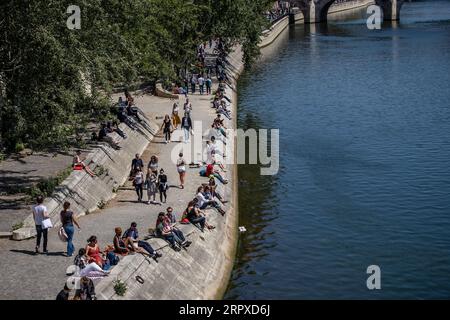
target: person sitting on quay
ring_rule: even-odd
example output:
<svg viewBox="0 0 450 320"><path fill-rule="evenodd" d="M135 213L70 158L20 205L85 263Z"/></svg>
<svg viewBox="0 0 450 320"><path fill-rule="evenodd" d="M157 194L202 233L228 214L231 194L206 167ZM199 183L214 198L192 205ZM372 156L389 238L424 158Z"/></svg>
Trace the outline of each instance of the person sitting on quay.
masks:
<svg viewBox="0 0 450 320"><path fill-rule="evenodd" d="M115 231L115 235L113 239L114 251L114 253L122 255L126 255L130 253L130 249L127 249L133 244L128 243L128 239L124 238L122 238L122 229L119 227L117 227L113 230Z"/></svg>
<svg viewBox="0 0 450 320"><path fill-rule="evenodd" d="M212 128L217 130L219 132L226 138L227 137L226 132L227 127L224 125L223 121L225 121L221 118L221 114L217 114L217 116L213 121Z"/></svg>
<svg viewBox="0 0 450 320"><path fill-rule="evenodd" d="M219 167L223 172L227 172L224 165L219 161L217 161L216 156L216 150L212 144L209 154L208 153L209 157L207 159L206 164L210 164L219 166Z"/></svg>
<svg viewBox="0 0 450 320"><path fill-rule="evenodd" d="M106 259L102 258L103 253L100 249L98 244L97 237L93 235L87 240L88 244L87 244L85 249L87 257L88 257L88 263L95 263L103 270L108 270L110 265L106 264Z"/></svg>
<svg viewBox="0 0 450 320"><path fill-rule="evenodd" d="M74 259L74 263L73 264L79 268L79 275L81 276L94 277L101 277L106 276L110 273L109 272L104 270L95 262L90 262L88 261L89 259L86 254L86 250L84 248L80 248L78 254Z"/></svg>
<svg viewBox="0 0 450 320"><path fill-rule="evenodd" d="M201 210L205 209L209 206L211 206L215 208L224 216L225 212L215 200L213 199L211 194L207 195L207 194L203 186L199 186L197 190L197 194L196 197L198 206ZM209 186L207 190L209 193Z"/></svg>
<svg viewBox="0 0 450 320"><path fill-rule="evenodd" d="M135 117L138 122L140 122L142 121L140 117L139 116L139 111L137 107L136 107L134 103L134 99L130 94L127 99L128 103L127 104L126 111L127 115L131 117Z"/></svg>
<svg viewBox="0 0 450 320"><path fill-rule="evenodd" d="M166 213L165 215L168 220L171 224L175 224L177 220L176 221L176 216L173 212L173 208L169 206L169 207L166 208Z"/></svg>
<svg viewBox="0 0 450 320"><path fill-rule="evenodd" d="M61 290L58 294L56 298L56 301L65 301L69 300L69 297L71 290L68 286L69 285L65 284L63 290Z"/></svg>
<svg viewBox="0 0 450 320"><path fill-rule="evenodd" d="M106 125L106 130L107 128L108 133L116 132L118 135L124 139L128 138L127 137L125 133L120 129L118 124L116 120L112 121L108 121Z"/></svg>
<svg viewBox="0 0 450 320"><path fill-rule="evenodd" d="M208 184L208 185L210 188L211 193L213 197L217 198L218 200L222 202L222 204L226 204L228 201L223 198L217 190L217 186L215 182L215 178L214 177L210 177Z"/></svg>
<svg viewBox="0 0 450 320"><path fill-rule="evenodd" d="M81 159L81 152L79 149L74 156L73 159L73 168L74 170L78 170L78 168L81 168L85 170L91 177L95 177L96 175L84 162L85 158L83 159Z"/></svg>
<svg viewBox="0 0 450 320"><path fill-rule="evenodd" d="M206 167L202 167L199 172L200 176L206 177L210 178L211 176L216 178L223 184L227 184L228 182L219 172L218 170L215 170L213 165L212 164L208 164Z"/></svg>
<svg viewBox="0 0 450 320"><path fill-rule="evenodd" d="M196 197L193 200L188 203L188 205L183 214L183 219L186 218L191 223L195 225L199 224L200 228L200 229L203 233L205 227L210 230L215 229L215 227L207 223L205 215L203 211L199 209L198 205L198 201Z"/></svg>
<svg viewBox="0 0 450 320"><path fill-rule="evenodd" d="M148 242L143 241L139 239L138 231L136 222L132 222L129 229L126 230L122 237L126 241L131 245L130 251L135 251L142 254L151 256L157 263L157 259L163 255L154 250Z"/></svg>
<svg viewBox="0 0 450 320"><path fill-rule="evenodd" d="M121 149L121 148L115 140L109 135L109 133L113 132L108 129L106 124L102 123L99 132L98 137L98 141L102 141L107 143L113 148L117 150Z"/></svg>
<svg viewBox="0 0 450 320"><path fill-rule="evenodd" d="M180 230L173 228L169 220L163 212L159 212L157 220L156 225L156 231L157 235L163 238L170 243L172 248L176 251L180 251L181 249L180 247L186 248L192 243L186 240L183 234Z"/></svg>
<svg viewBox="0 0 450 320"><path fill-rule="evenodd" d="M80 288L76 290L74 300L96 300L95 287L92 280L85 276L81 278L80 283Z"/></svg>
<svg viewBox="0 0 450 320"><path fill-rule="evenodd" d="M216 198L224 204L225 204L229 201L223 200L222 196L221 198L217 197L218 194L215 191L216 186L212 187L211 187L208 185L204 186L203 185L204 190L203 194L207 200L214 200ZM224 210L219 211L222 215L226 214Z"/></svg>
<svg viewBox="0 0 450 320"><path fill-rule="evenodd" d="M217 108L217 111L219 119L220 119L220 115L222 114L227 117L228 120L230 120L232 119L231 114L231 112L227 107L226 103L224 99L222 99L219 104ZM221 125L223 126L223 121L222 119Z"/></svg>

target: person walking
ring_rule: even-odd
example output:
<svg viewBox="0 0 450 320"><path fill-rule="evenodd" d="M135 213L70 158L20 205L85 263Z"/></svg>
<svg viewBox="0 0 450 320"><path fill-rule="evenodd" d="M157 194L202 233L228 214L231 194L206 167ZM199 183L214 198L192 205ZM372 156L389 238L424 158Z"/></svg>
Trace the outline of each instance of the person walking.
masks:
<svg viewBox="0 0 450 320"><path fill-rule="evenodd" d="M151 171L156 177L158 174L158 160L157 156L153 155L153 157L152 155L148 164L148 170Z"/></svg>
<svg viewBox="0 0 450 320"><path fill-rule="evenodd" d="M188 143L190 138L190 132L193 128L192 125L192 121L189 115L189 113L185 113L184 117L182 118L181 125L183 129L184 133L184 143Z"/></svg>
<svg viewBox="0 0 450 320"><path fill-rule="evenodd" d="M209 95L212 93L212 81L210 77L211 76L208 76L205 82L206 88L206 94Z"/></svg>
<svg viewBox="0 0 450 320"><path fill-rule="evenodd" d="M177 166L177 171L179 174L180 181L180 185L181 189L184 189L184 182L186 171L186 165L185 161L183 157L183 153L181 152L180 151L179 156L176 166Z"/></svg>
<svg viewBox="0 0 450 320"><path fill-rule="evenodd" d="M61 222L65 232L67 235L67 256L70 257L72 256L75 249L73 244L73 240L74 230L75 232L74 224L79 228L77 229L81 229L79 224L73 213L70 209L70 203L66 201L63 205L63 209L60 214L60 216Z"/></svg>
<svg viewBox="0 0 450 320"><path fill-rule="evenodd" d="M192 109L192 105L189 100L189 98L187 98L185 102L183 107L185 115L187 114L190 117Z"/></svg>
<svg viewBox="0 0 450 320"><path fill-rule="evenodd" d="M193 74L190 81L191 83L191 88L192 94L195 94L196 86L196 78Z"/></svg>
<svg viewBox="0 0 450 320"><path fill-rule="evenodd" d="M168 180L167 176L164 172L164 169L160 168L160 173L158 177L158 187L160 195L160 199L161 203L165 203L167 199L167 194L166 192L168 188ZM163 199L164 197L164 201Z"/></svg>
<svg viewBox="0 0 450 320"><path fill-rule="evenodd" d="M164 120L163 121L163 125L162 123L161 129L163 129L164 136L165 138L165 142L166 144L170 142L171 138L172 128L172 123L169 116L170 115L166 115Z"/></svg>
<svg viewBox="0 0 450 320"><path fill-rule="evenodd" d="M156 204L157 183L157 177L154 173L149 172L147 173L146 182L147 190L148 202L146 203L151 204Z"/></svg>
<svg viewBox="0 0 450 320"><path fill-rule="evenodd" d="M131 168L130 177L134 177L137 171L137 169L138 167L143 168L144 166L143 160L141 159L139 154L135 154L135 158L132 161Z"/></svg>
<svg viewBox="0 0 450 320"><path fill-rule="evenodd" d="M198 78L197 82L198 80L200 94L203 95L204 91L204 87L205 81L204 77L202 75Z"/></svg>
<svg viewBox="0 0 450 320"><path fill-rule="evenodd" d="M172 116L172 122L174 129L174 130L178 129L179 124L180 126L181 120L179 116L179 107L177 102L176 101L173 105Z"/></svg>
<svg viewBox="0 0 450 320"><path fill-rule="evenodd" d="M48 228L43 228L42 223L48 216L47 208L43 205L44 197L40 195L36 199L37 204L32 208L33 216L35 222L36 234L37 232L36 240L36 244L35 251L38 255L40 246L41 238L43 238L43 252L48 253L47 249L48 235Z"/></svg>
<svg viewBox="0 0 450 320"><path fill-rule="evenodd" d="M138 197L138 202L141 202L143 197L143 193L144 175L141 167L137 166L137 171L134 178L133 183L134 186Z"/></svg>

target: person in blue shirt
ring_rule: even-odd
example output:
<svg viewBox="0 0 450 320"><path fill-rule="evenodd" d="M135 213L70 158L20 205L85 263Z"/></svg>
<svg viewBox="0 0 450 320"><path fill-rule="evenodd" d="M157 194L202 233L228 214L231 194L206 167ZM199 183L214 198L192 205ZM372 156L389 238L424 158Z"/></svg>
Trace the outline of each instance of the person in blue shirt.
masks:
<svg viewBox="0 0 450 320"><path fill-rule="evenodd" d="M144 254L146 254L150 256L157 262L157 258L161 257L162 255L154 250L149 243L145 241L139 240L139 236L136 222L132 222L130 228L126 230L122 237L124 239L128 240L128 243L132 244L132 250Z"/></svg>

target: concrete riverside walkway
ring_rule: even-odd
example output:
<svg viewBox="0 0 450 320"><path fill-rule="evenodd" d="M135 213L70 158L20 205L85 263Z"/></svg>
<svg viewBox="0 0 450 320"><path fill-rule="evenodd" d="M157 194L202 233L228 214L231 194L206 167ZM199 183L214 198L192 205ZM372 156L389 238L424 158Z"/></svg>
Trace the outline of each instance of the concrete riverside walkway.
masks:
<svg viewBox="0 0 450 320"><path fill-rule="evenodd" d="M171 152L175 142L166 145L161 132L148 146L142 156L146 167L151 155L157 155L159 159L159 168L164 168L168 178L169 185L173 186L168 191L168 200L166 204L160 205L149 205L145 202L141 203L137 202L137 197L131 182L127 182L114 199L103 209L79 218L81 230L76 229L74 237L75 253L81 248L85 247L87 238L92 235L96 235L101 249L112 242L114 234L114 228L119 226L124 230L129 227L132 221L136 221L141 239L146 235L149 227L154 228L157 214L171 206L179 219L188 202L194 198L196 189L201 183L206 183L208 179L198 176L199 168L191 169L187 166L185 189L178 188L179 179L175 164L171 160ZM34 255L35 238L18 242L4 239L0 239L0 299L54 299L63 286L67 278L65 269L73 263L73 257L65 257L66 245L58 239L56 230L52 229L49 233L48 255L40 254ZM145 95L144 96L134 95L136 103L148 118L161 124L163 115L171 113L174 100ZM195 95L188 95L193 107L191 115L193 121L202 121L204 129L209 128L215 115L215 110L211 108L211 101L212 95L200 95L197 91ZM166 246L162 251L163 257L159 259L158 267L162 268L172 260L177 259L176 255L187 255L196 251L197 241L205 241L211 233L219 231L213 230L196 236L187 252L183 251L178 253L167 247L166 243L160 239L149 239L149 243L156 249ZM225 219L212 209L206 210L208 221L215 225L224 224ZM180 229L188 234L197 229L190 225L180 225ZM179 97L180 115L183 115L184 96ZM181 134L181 129L174 131L174 136ZM148 199L144 189L144 200ZM229 200L231 193L224 196ZM159 193L156 198L159 202ZM156 264L152 259L151 263Z"/></svg>

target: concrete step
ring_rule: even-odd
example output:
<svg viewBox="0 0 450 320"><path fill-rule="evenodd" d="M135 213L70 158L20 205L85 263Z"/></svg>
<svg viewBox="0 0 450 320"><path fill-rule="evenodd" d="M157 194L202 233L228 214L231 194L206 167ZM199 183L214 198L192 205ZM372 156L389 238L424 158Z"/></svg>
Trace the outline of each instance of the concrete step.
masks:
<svg viewBox="0 0 450 320"><path fill-rule="evenodd" d="M0 238L7 238L7 239L11 238L13 233L11 232L0 232Z"/></svg>

